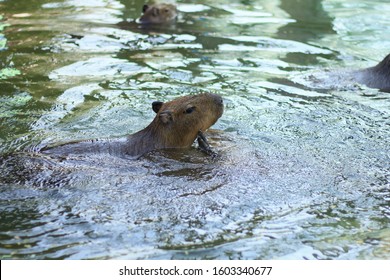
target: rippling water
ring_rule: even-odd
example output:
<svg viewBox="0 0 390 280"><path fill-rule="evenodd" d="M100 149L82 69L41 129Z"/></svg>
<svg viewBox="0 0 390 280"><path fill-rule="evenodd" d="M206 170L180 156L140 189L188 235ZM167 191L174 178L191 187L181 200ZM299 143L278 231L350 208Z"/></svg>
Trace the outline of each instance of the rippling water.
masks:
<svg viewBox="0 0 390 280"><path fill-rule="evenodd" d="M151 29L140 28L133 22L139 15L144 1L91 0L87 1L4 1L0 2L0 199L0 254L2 259L110 259L388 259L390 255L390 198L389 93L359 85L342 78L349 70L373 66L389 53L390 7L388 1L295 0L273 1L178 1L179 19L176 25ZM80 139L118 137L139 131L153 119L152 102L203 91L217 92L224 97L225 113L208 133L210 143L220 156L214 160L193 149L182 151L156 151L134 161L102 155L70 156L65 159L36 153L44 145Z"/></svg>

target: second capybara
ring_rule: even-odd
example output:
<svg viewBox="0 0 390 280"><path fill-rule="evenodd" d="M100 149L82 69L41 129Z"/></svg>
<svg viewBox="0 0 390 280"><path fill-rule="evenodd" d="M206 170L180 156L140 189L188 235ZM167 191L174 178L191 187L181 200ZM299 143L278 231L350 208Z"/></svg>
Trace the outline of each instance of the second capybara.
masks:
<svg viewBox="0 0 390 280"><path fill-rule="evenodd" d="M386 90L390 90L390 53L380 62L376 66L356 71L354 75L357 82L367 85L368 87L381 89Z"/></svg>
<svg viewBox="0 0 390 280"><path fill-rule="evenodd" d="M311 71L305 74L300 73L292 78L295 83L304 85L309 88L322 89L326 90L331 89L343 90L354 89L359 85L366 85L367 87L379 89L383 91L390 91L390 53L384 59L375 66L356 70L344 69L335 69L323 71Z"/></svg>
<svg viewBox="0 0 390 280"><path fill-rule="evenodd" d="M142 10L143 14L142 15L138 20L141 24L169 24L175 22L176 19L178 14L176 6L174 4L166 3L154 3L152 4L146 4L144 5Z"/></svg>
<svg viewBox="0 0 390 280"><path fill-rule="evenodd" d="M207 143L204 144L202 132L206 130L214 124L221 116L223 112L223 100L218 94L204 93L203 94L183 96L168 102L157 101L152 103L152 108L156 115L152 122L145 128L140 131L123 138L108 140L90 140L67 143L59 146L44 148L41 152L49 154L64 156L71 154L76 155L90 153L108 153L112 155L123 157L137 157L151 151L159 149L182 148L189 148L198 137L199 144L204 147L207 153Z"/></svg>

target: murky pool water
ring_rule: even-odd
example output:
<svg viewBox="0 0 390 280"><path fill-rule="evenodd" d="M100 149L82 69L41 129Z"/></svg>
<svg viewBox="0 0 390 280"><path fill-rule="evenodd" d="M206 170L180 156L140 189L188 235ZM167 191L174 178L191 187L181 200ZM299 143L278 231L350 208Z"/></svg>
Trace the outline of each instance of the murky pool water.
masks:
<svg viewBox="0 0 390 280"><path fill-rule="evenodd" d="M142 28L131 22L140 15L143 1L116 0L62 1L35 1L1 0L0 5L0 212L0 255L2 259L104 259L108 258L143 259L390 259L390 135L389 131L390 95L386 92L325 77L329 71L343 71L373 66L390 51L390 4L386 1L305 0L255 1L177 1L181 16L175 25L150 29ZM152 152L135 161L103 155L73 156L64 159L46 156L36 152L45 145L81 139L120 137L140 130L152 121L151 101L167 101L176 97L204 91L219 93L225 101L225 113L208 133L210 143L220 156L214 160L195 149ZM315 74L325 78L312 80Z"/></svg>

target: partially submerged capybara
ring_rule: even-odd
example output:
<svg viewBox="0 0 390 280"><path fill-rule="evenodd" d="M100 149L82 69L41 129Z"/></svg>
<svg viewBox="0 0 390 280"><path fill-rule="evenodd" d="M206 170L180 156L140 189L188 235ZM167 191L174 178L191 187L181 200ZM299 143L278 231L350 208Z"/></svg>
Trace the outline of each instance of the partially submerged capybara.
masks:
<svg viewBox="0 0 390 280"><path fill-rule="evenodd" d="M128 156L136 157L157 149L180 148L186 148L190 147L197 137L200 146L205 152L210 153L207 142L202 132L206 130L216 122L221 116L223 112L223 100L218 94L204 93L197 95L191 95L178 98L166 103L158 101L152 103L152 108L156 115L154 119L147 127L142 130L124 138L109 140L89 140L77 142L73 142L50 148L44 149L43 152L47 154L63 155L93 153L108 153L114 155L123 157Z"/></svg>
<svg viewBox="0 0 390 280"><path fill-rule="evenodd" d="M171 23L175 21L177 17L177 9L175 5L174 4L164 3L156 3L152 4L145 4L142 11L143 13L141 17L139 18L139 22L143 24L167 24Z"/></svg>
<svg viewBox="0 0 390 280"><path fill-rule="evenodd" d="M368 87L382 89L390 89L390 53L380 62L376 66L357 71L355 74L355 78L357 82L367 85Z"/></svg>
<svg viewBox="0 0 390 280"><path fill-rule="evenodd" d="M343 69L335 70L320 71L316 70L303 75L301 74L293 78L294 82L304 85L311 88L328 89L335 89L342 90L355 88L358 84L365 85L368 87L379 89L385 91L390 91L390 53L383 60L376 65L372 67L362 69L354 70Z"/></svg>

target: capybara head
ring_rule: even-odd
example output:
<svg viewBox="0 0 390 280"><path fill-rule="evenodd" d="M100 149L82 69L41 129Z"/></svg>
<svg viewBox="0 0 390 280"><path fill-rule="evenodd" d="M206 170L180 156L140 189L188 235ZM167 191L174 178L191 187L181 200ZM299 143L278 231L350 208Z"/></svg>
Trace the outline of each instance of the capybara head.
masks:
<svg viewBox="0 0 390 280"><path fill-rule="evenodd" d="M159 101L153 102L152 107L157 114L151 125L157 136L157 138L163 142L165 147L182 148L191 146L196 138L199 131L205 131L217 121L221 116L223 112L223 100L218 94L204 93L197 95L192 95L181 97L169 102L164 103Z"/></svg>
<svg viewBox="0 0 390 280"><path fill-rule="evenodd" d="M162 24L171 23L176 20L177 16L177 9L175 5L171 4L164 3L160 3L158 4L145 4L143 7L143 14L139 19L140 23L147 24Z"/></svg>

